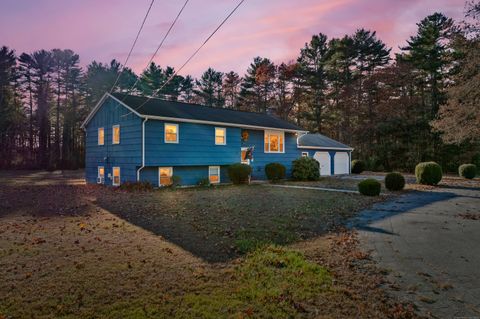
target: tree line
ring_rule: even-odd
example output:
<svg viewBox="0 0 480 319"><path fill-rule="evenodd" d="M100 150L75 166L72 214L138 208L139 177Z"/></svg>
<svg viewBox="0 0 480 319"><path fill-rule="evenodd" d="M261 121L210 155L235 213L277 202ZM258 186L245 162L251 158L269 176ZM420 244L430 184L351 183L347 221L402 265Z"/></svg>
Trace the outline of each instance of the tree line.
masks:
<svg viewBox="0 0 480 319"><path fill-rule="evenodd" d="M162 87L157 96L164 99L202 104L207 106L257 112L267 112L293 122L313 132L319 132L355 147L354 157L365 160L370 169L387 169L410 170L420 161L435 160L448 170L454 170L461 162L480 161L480 90L480 30L479 26L480 2L467 2L465 21L456 22L440 13L431 14L419 22L416 34L393 56L390 48L371 30L359 29L353 34L330 39L324 33L316 34L300 50L296 60L276 64L266 57L255 57L243 76L233 71L225 73L209 68L198 78L177 75L171 66L162 67L153 61L139 76L115 60L107 64L94 61L82 69L79 55L68 49L41 50L17 55L15 51L4 46L0 51L0 168L76 168L84 165L84 135L80 128L82 122L104 93L109 91L120 75L114 91L149 96Z"/></svg>

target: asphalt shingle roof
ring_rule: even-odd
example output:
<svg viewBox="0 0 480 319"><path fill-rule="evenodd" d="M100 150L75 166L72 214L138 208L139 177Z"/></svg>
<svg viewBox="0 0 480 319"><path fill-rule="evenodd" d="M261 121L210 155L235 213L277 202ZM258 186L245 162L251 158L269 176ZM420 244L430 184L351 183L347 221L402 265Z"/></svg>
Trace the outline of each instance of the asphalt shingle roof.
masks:
<svg viewBox="0 0 480 319"><path fill-rule="evenodd" d="M318 133L314 134L305 134L299 137L298 140L298 146L311 147L340 148L351 149L351 147Z"/></svg>
<svg viewBox="0 0 480 319"><path fill-rule="evenodd" d="M147 103L143 104L149 98L140 96L126 95L119 93L115 93L112 95L142 115L147 116L155 116L204 121L227 123L239 125L245 125L272 128L291 130L305 131L305 130L293 124L274 116L263 113L258 113L211 107L195 104L165 100L154 98L150 99Z"/></svg>

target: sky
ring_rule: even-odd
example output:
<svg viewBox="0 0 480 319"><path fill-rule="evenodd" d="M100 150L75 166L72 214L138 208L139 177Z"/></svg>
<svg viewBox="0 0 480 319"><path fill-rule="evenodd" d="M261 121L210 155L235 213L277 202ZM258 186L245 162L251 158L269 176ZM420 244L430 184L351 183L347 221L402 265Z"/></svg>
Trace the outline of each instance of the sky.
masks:
<svg viewBox="0 0 480 319"><path fill-rule="evenodd" d="M426 16L435 12L441 12L457 20L463 19L464 0L246 0L238 10L184 69L181 73L198 76L209 67L225 72L233 70L243 75L255 56L268 57L276 63L294 60L313 34L325 33L329 38L352 34L358 27L376 31L379 38L395 51L401 46L405 45L408 38L416 33L417 23ZM0 0L0 46L7 45L19 54L40 49L71 49L80 55L82 67L93 61L108 62L114 58L123 63L126 57L151 0ZM169 65L178 68L219 24L240 0L190 0L187 6L154 61L162 66ZM183 4L184 0L156 0L152 8L133 54L127 66L139 73L143 70L155 49Z"/></svg>

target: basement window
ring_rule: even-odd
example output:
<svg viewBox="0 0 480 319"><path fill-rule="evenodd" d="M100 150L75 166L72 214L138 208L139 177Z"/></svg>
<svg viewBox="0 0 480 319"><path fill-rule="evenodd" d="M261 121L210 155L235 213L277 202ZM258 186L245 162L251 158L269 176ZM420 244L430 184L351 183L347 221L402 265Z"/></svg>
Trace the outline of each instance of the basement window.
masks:
<svg viewBox="0 0 480 319"><path fill-rule="evenodd" d="M120 167L113 167L112 172L113 172L113 176L112 185L115 186L120 186Z"/></svg>
<svg viewBox="0 0 480 319"><path fill-rule="evenodd" d="M220 181L220 166L209 166L209 179L210 183L215 184L219 183Z"/></svg>
<svg viewBox="0 0 480 319"><path fill-rule="evenodd" d="M173 167L160 167L159 170L159 186L168 186L172 184Z"/></svg>

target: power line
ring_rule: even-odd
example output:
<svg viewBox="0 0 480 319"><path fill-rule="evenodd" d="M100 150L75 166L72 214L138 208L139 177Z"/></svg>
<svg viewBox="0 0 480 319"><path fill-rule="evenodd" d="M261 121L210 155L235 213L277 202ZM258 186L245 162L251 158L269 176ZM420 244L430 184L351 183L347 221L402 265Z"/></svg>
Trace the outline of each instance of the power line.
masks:
<svg viewBox="0 0 480 319"><path fill-rule="evenodd" d="M147 18L155 1L156 0L151 0L150 4L142 22L140 28L137 33L134 41L126 58L112 87L110 91L110 93L112 93L122 74L134 49L138 40Z"/></svg>
<svg viewBox="0 0 480 319"><path fill-rule="evenodd" d="M148 102L166 86L184 67L193 59L196 55L206 44L213 36L226 22L235 12L243 3L246 0L241 0L237 5L226 17L217 27L205 40L193 53L183 64L179 69L174 72L170 77L161 87L154 91L152 95L144 102L142 104L135 108L135 110L137 110Z"/></svg>
<svg viewBox="0 0 480 319"><path fill-rule="evenodd" d="M186 0L177 15L172 23L164 36L154 52L147 64L144 70L146 70L153 60L162 46L164 42L170 33L187 4L188 4L189 0ZM123 101L128 94L132 91L133 91L136 86L140 80L140 76L139 78L138 76L135 82L129 89L125 94L125 95L122 101Z"/></svg>

